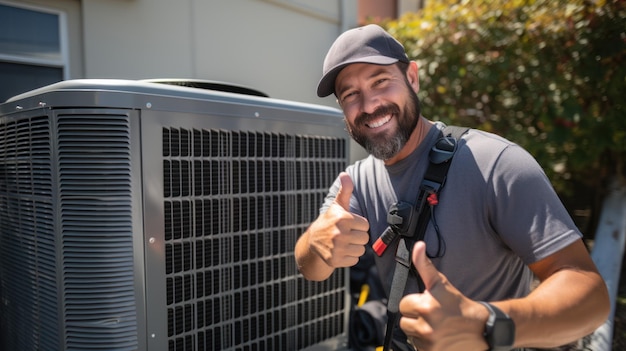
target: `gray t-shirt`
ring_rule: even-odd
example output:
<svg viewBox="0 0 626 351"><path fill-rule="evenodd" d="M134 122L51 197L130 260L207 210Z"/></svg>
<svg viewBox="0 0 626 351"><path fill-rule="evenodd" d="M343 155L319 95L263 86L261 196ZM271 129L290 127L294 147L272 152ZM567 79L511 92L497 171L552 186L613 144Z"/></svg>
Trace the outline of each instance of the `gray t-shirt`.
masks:
<svg viewBox="0 0 626 351"><path fill-rule="evenodd" d="M544 173L532 156L519 146L494 134L472 129L463 136L449 170L446 183L439 196L439 204L434 207L434 214L442 240L438 240L431 218L425 236L428 252L434 256L440 248L444 250L442 256L432 258L434 265L466 296L475 300L494 301L528 295L533 276L527 265L543 259L579 239L581 235ZM444 126L438 122L417 149L406 158L388 167L383 162L370 156L346 168L355 186L351 202L351 211L368 219L370 226L370 244L374 242L387 227L387 213L390 206L400 200L415 203L421 181L428 165L428 153L440 135L438 130ZM385 291L389 291L395 265L395 255L398 239L380 257L376 257L376 263ZM331 188L321 211L325 211L334 198L339 186L338 178ZM406 284L409 292L417 291L417 282L413 279Z"/></svg>

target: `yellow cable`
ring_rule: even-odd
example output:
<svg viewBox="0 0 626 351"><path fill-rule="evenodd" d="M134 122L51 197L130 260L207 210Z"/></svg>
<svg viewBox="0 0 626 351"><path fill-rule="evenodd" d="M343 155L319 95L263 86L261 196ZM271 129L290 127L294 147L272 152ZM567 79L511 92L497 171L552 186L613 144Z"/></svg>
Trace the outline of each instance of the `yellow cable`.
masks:
<svg viewBox="0 0 626 351"><path fill-rule="evenodd" d="M357 306L360 307L366 302L369 294L370 289L369 285L365 284L363 284L361 288L361 290L358 301Z"/></svg>

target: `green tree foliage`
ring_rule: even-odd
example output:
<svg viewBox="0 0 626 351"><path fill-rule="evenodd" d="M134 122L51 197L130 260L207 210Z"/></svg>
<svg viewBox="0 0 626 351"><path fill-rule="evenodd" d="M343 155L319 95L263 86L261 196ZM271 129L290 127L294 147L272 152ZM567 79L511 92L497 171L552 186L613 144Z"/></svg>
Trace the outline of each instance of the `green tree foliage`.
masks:
<svg viewBox="0 0 626 351"><path fill-rule="evenodd" d="M599 191L603 191L611 178L623 178L626 156L626 0L591 1L575 0L566 1L544 0L427 0L424 10L381 24L405 45L408 55L419 63L422 107L424 116L449 123L474 127L502 135L520 144L535 156L561 194L574 193L573 184L581 184Z"/></svg>

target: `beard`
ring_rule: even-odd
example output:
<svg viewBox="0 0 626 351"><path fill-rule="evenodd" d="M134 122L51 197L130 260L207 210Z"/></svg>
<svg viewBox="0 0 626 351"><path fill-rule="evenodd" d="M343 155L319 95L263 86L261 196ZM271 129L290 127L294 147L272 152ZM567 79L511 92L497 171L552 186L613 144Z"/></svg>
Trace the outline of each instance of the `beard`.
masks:
<svg viewBox="0 0 626 351"><path fill-rule="evenodd" d="M371 114L363 113L356 118L353 125L345 119L346 126L351 137L369 153L374 157L383 160L387 160L393 157L404 147L417 125L421 113L419 99L409 86L407 86L408 90L409 100L405 105L403 111L397 104L391 104L380 106ZM397 127L392 131L369 137L365 131L369 128L366 125L367 122L389 114L397 116L398 120Z"/></svg>

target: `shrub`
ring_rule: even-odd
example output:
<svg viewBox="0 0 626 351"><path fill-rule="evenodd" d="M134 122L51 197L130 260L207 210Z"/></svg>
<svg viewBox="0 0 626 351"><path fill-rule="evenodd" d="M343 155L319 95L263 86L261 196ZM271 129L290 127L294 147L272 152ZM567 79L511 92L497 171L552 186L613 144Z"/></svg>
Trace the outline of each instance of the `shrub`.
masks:
<svg viewBox="0 0 626 351"><path fill-rule="evenodd" d="M474 127L502 135L520 144L535 156L561 195L571 196L581 184L601 195L612 178L624 179L626 146L626 2L619 0L595 1L572 0L568 1L534 0L476 0L468 1L439 0L426 2L426 7L420 12L407 14L397 20L383 23L384 27L404 44L410 57L419 63L422 109L424 116L449 123Z"/></svg>

